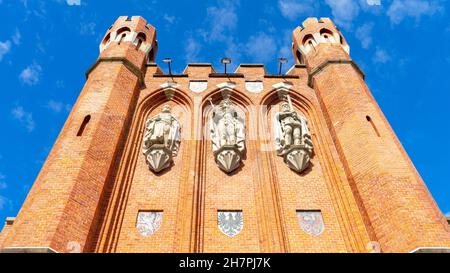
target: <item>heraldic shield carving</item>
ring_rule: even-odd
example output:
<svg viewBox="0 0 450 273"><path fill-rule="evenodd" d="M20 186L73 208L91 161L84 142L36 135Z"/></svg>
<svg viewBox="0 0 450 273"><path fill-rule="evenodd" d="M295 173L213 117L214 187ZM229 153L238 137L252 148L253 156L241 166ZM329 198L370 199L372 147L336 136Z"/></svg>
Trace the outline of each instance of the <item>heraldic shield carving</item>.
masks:
<svg viewBox="0 0 450 273"><path fill-rule="evenodd" d="M306 119L293 110L291 104L284 101L280 106L280 112L276 113L273 126L275 135L275 147L278 155L283 157L286 164L293 170L300 173L308 167L312 153L313 147L311 137Z"/></svg>
<svg viewBox="0 0 450 273"><path fill-rule="evenodd" d="M150 169L155 172L159 172L164 169L170 166L173 161L172 158L177 155L180 145L181 126L179 122L171 113L170 106L168 105L164 105L161 113L147 120L145 127L144 141L142 150Z"/></svg>
<svg viewBox="0 0 450 273"><path fill-rule="evenodd" d="M324 224L321 212L319 211L297 211L297 214L298 222L302 230L308 234L312 236L317 236L321 234L324 230Z"/></svg>
<svg viewBox="0 0 450 273"><path fill-rule="evenodd" d="M242 211L218 211L218 226L221 231L221 232L230 237L233 237L240 233L243 228L243 215Z"/></svg>
<svg viewBox="0 0 450 273"><path fill-rule="evenodd" d="M141 211L138 213L137 224L136 222L136 227L139 233L143 236L149 236L154 234L160 227L162 222L163 212L161 211Z"/></svg>
<svg viewBox="0 0 450 273"><path fill-rule="evenodd" d="M210 135L212 143L212 147L216 162L221 170L227 173L232 172L240 166L242 158L245 152L245 129L244 120L238 116L237 111L228 98L224 98L217 107L213 105L213 114L210 123Z"/></svg>

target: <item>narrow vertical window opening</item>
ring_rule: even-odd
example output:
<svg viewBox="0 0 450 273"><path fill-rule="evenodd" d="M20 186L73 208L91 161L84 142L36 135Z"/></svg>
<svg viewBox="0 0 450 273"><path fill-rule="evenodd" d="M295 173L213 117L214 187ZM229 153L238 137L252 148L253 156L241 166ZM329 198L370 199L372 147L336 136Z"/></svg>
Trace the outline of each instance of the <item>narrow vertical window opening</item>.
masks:
<svg viewBox="0 0 450 273"><path fill-rule="evenodd" d="M296 56L298 60L299 64L303 64L303 58L299 50L296 51Z"/></svg>
<svg viewBox="0 0 450 273"><path fill-rule="evenodd" d="M366 114L366 119L371 125L378 137L382 137L381 136L371 117L367 115Z"/></svg>
<svg viewBox="0 0 450 273"><path fill-rule="evenodd" d="M138 50L139 50L139 49L142 44L143 43L141 39L138 39L138 41L135 49Z"/></svg>
<svg viewBox="0 0 450 273"><path fill-rule="evenodd" d="M125 40L126 34L126 33L125 33L121 35L119 40L118 44L119 46L124 38Z"/></svg>
<svg viewBox="0 0 450 273"><path fill-rule="evenodd" d="M89 115L87 115L83 120L83 121L77 133L77 136L82 136L83 133L86 127L90 120L91 116Z"/></svg>

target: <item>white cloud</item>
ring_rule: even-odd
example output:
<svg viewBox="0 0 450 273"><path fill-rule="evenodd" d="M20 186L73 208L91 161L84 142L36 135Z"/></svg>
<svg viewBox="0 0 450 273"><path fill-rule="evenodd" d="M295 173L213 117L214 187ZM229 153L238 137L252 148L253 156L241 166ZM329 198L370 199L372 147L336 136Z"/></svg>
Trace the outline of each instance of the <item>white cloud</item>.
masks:
<svg viewBox="0 0 450 273"><path fill-rule="evenodd" d="M11 112L14 119L18 120L27 130L28 132L32 132L35 128L35 122L32 116L32 113L25 111L23 107L21 106L17 106L13 108Z"/></svg>
<svg viewBox="0 0 450 273"><path fill-rule="evenodd" d="M236 13L236 9L239 3L238 1L219 1L217 6L207 7L207 15L209 28L205 31L204 29L200 31L206 41L226 41L228 37L227 32L234 30L236 26L238 21L238 17Z"/></svg>
<svg viewBox="0 0 450 273"><path fill-rule="evenodd" d="M11 42L8 40L4 42L0 42L0 60L1 62L4 56L5 55L10 52L11 48Z"/></svg>
<svg viewBox="0 0 450 273"><path fill-rule="evenodd" d="M232 59L232 63L228 67L229 71L233 70L234 69L240 64L240 60L243 52L243 47L246 46L242 44L238 41L237 41L232 37L230 37L229 42L228 40L227 45L224 56L226 56Z"/></svg>
<svg viewBox="0 0 450 273"><path fill-rule="evenodd" d="M78 6L81 5L81 0L66 0L66 3L70 6L74 6L74 5Z"/></svg>
<svg viewBox="0 0 450 273"><path fill-rule="evenodd" d="M377 48L373 57L373 62L377 64L384 64L390 61L391 59L390 55L383 49L379 48Z"/></svg>
<svg viewBox="0 0 450 273"><path fill-rule="evenodd" d="M278 0L278 7L282 15L286 18L290 20L294 20L300 17L311 16L316 12L319 6L319 2L315 0L308 0L304 1L296 0Z"/></svg>
<svg viewBox="0 0 450 273"><path fill-rule="evenodd" d="M430 16L435 14L443 9L436 1L416 0L394 0L389 7L387 11L387 14L390 19L391 23L398 24L402 21L407 17L412 17L419 21L421 16L427 15Z"/></svg>
<svg viewBox="0 0 450 273"><path fill-rule="evenodd" d="M38 83L40 79L42 69L40 65L35 63L33 63L23 70L22 71L19 76L19 79L24 83L31 86L32 85L34 85Z"/></svg>
<svg viewBox="0 0 450 273"><path fill-rule="evenodd" d="M450 217L450 211L446 213L445 214L446 217Z"/></svg>
<svg viewBox="0 0 450 273"><path fill-rule="evenodd" d="M3 210L4 207L7 202L7 199L3 196L0 195L0 210Z"/></svg>
<svg viewBox="0 0 450 273"><path fill-rule="evenodd" d="M0 195L0 210L3 210L7 204L10 206L10 209L12 205L12 201L4 196Z"/></svg>
<svg viewBox="0 0 450 273"><path fill-rule="evenodd" d="M374 23L370 22L369 23L365 23L356 29L355 34L356 38L360 41L363 48L365 49L369 48L372 43L372 32L374 25Z"/></svg>
<svg viewBox="0 0 450 273"><path fill-rule="evenodd" d="M197 30L196 33L204 41L208 43L220 43L220 48L225 44L224 55L233 59L233 64L228 68L233 69L234 64L238 63L242 48L238 48L242 45L235 38L236 36L234 32L237 26L238 18L236 11L239 5L239 0L218 0L214 6L207 7L206 12L206 19L203 27ZM201 43L199 43L195 40L191 39L186 47L187 58L197 57L201 47Z"/></svg>
<svg viewBox="0 0 450 273"><path fill-rule="evenodd" d="M80 34L85 35L89 35L93 36L97 33L95 31L96 25L96 23L92 22L85 22L80 24Z"/></svg>
<svg viewBox="0 0 450 273"><path fill-rule="evenodd" d="M55 83L56 87L59 89L65 88L65 82L62 80L57 80Z"/></svg>
<svg viewBox="0 0 450 273"><path fill-rule="evenodd" d="M246 52L249 56L253 58L254 61L259 62L266 62L270 61L275 58L274 56L277 51L276 42L274 37L263 32L260 32L250 37L245 46Z"/></svg>
<svg viewBox="0 0 450 273"><path fill-rule="evenodd" d="M381 0L366 0L366 3L370 6L380 6L381 4Z"/></svg>
<svg viewBox="0 0 450 273"><path fill-rule="evenodd" d="M48 109L52 110L52 111L57 113L61 112L64 106L65 105L61 102L53 100L49 100L46 105Z"/></svg>
<svg viewBox="0 0 450 273"><path fill-rule="evenodd" d="M11 37L12 43L11 42L10 40L7 40L3 42L0 41L0 61L2 61L3 57L11 51L12 45L13 42L15 46L20 44L21 36L21 35L18 29L17 28L13 36Z"/></svg>
<svg viewBox="0 0 450 273"><path fill-rule="evenodd" d="M63 111L69 112L71 110L72 106L73 105L68 104L64 104L63 102L53 100L49 100L46 105L46 108L52 111L52 112L59 113Z"/></svg>
<svg viewBox="0 0 450 273"><path fill-rule="evenodd" d="M186 41L185 52L185 58L186 62L194 62L198 61L198 56L200 52L201 46L193 37L189 37Z"/></svg>
<svg viewBox="0 0 450 273"><path fill-rule="evenodd" d="M16 45L20 45L21 38L21 34L17 28L14 34L11 39L12 39L13 43Z"/></svg>
<svg viewBox="0 0 450 273"><path fill-rule="evenodd" d="M0 190L2 190L8 187L7 186L7 185L5 181L4 180L6 177L4 174L0 173Z"/></svg>
<svg viewBox="0 0 450 273"><path fill-rule="evenodd" d="M279 55L276 57L283 57L288 59L288 61L287 65L283 65L285 71L286 70L292 65L295 63L293 58L291 45L292 41L292 30L288 29L287 29L283 31L284 35L283 39L281 41L281 45L278 52Z"/></svg>
<svg viewBox="0 0 450 273"><path fill-rule="evenodd" d="M353 19L358 16L360 9L358 1L348 0L325 0L326 4L330 7L332 12L333 18L336 24L340 25L346 28L349 28Z"/></svg>
<svg viewBox="0 0 450 273"><path fill-rule="evenodd" d="M174 23L176 18L175 16L171 16L167 14L164 14L163 17L163 19L167 21L169 24L173 24Z"/></svg>

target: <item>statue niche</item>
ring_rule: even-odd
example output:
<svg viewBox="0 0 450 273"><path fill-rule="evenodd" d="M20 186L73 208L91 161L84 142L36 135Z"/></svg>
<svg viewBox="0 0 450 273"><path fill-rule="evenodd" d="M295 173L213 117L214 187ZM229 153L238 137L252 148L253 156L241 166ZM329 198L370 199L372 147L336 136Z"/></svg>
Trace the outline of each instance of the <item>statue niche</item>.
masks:
<svg viewBox="0 0 450 273"><path fill-rule="evenodd" d="M177 155L180 145L181 126L178 120L171 113L170 105L164 105L161 113L160 113L146 121L143 148L142 150L150 169L155 172L159 172L164 169L170 166L173 161L172 158Z"/></svg>
<svg viewBox="0 0 450 273"><path fill-rule="evenodd" d="M238 114L235 108L228 98L224 98L217 107L213 105L213 113L210 122L210 135L212 143L212 148L216 163L217 163L220 169L227 173L232 172L240 166L242 158L245 152L245 129L244 120L238 116Z"/></svg>
<svg viewBox="0 0 450 273"><path fill-rule="evenodd" d="M275 147L278 155L284 157L284 161L290 168L299 173L306 169L310 161L310 158L312 154L313 146L306 118L297 114L297 112L293 110L291 104L284 101L280 106L280 112L276 113L273 126L275 135Z"/></svg>

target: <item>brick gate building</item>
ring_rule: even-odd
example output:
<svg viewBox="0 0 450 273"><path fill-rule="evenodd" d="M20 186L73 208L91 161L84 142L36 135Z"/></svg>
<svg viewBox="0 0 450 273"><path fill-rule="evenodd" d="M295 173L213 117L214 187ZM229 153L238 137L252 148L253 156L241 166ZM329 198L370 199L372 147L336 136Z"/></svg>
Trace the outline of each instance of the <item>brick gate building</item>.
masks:
<svg viewBox="0 0 450 273"><path fill-rule="evenodd" d="M100 57L86 73L86 83L17 217L8 220L0 236L0 248L6 252L311 252L383 252L448 251L450 244L450 227L364 82L364 74L351 58L346 40L329 19L310 18L293 31L293 52L296 63L285 75L269 75L262 64L241 64L233 73L219 73L208 63L189 63L182 74L165 74L154 61L157 53L156 29L140 17L119 17L106 34L100 46Z"/></svg>

